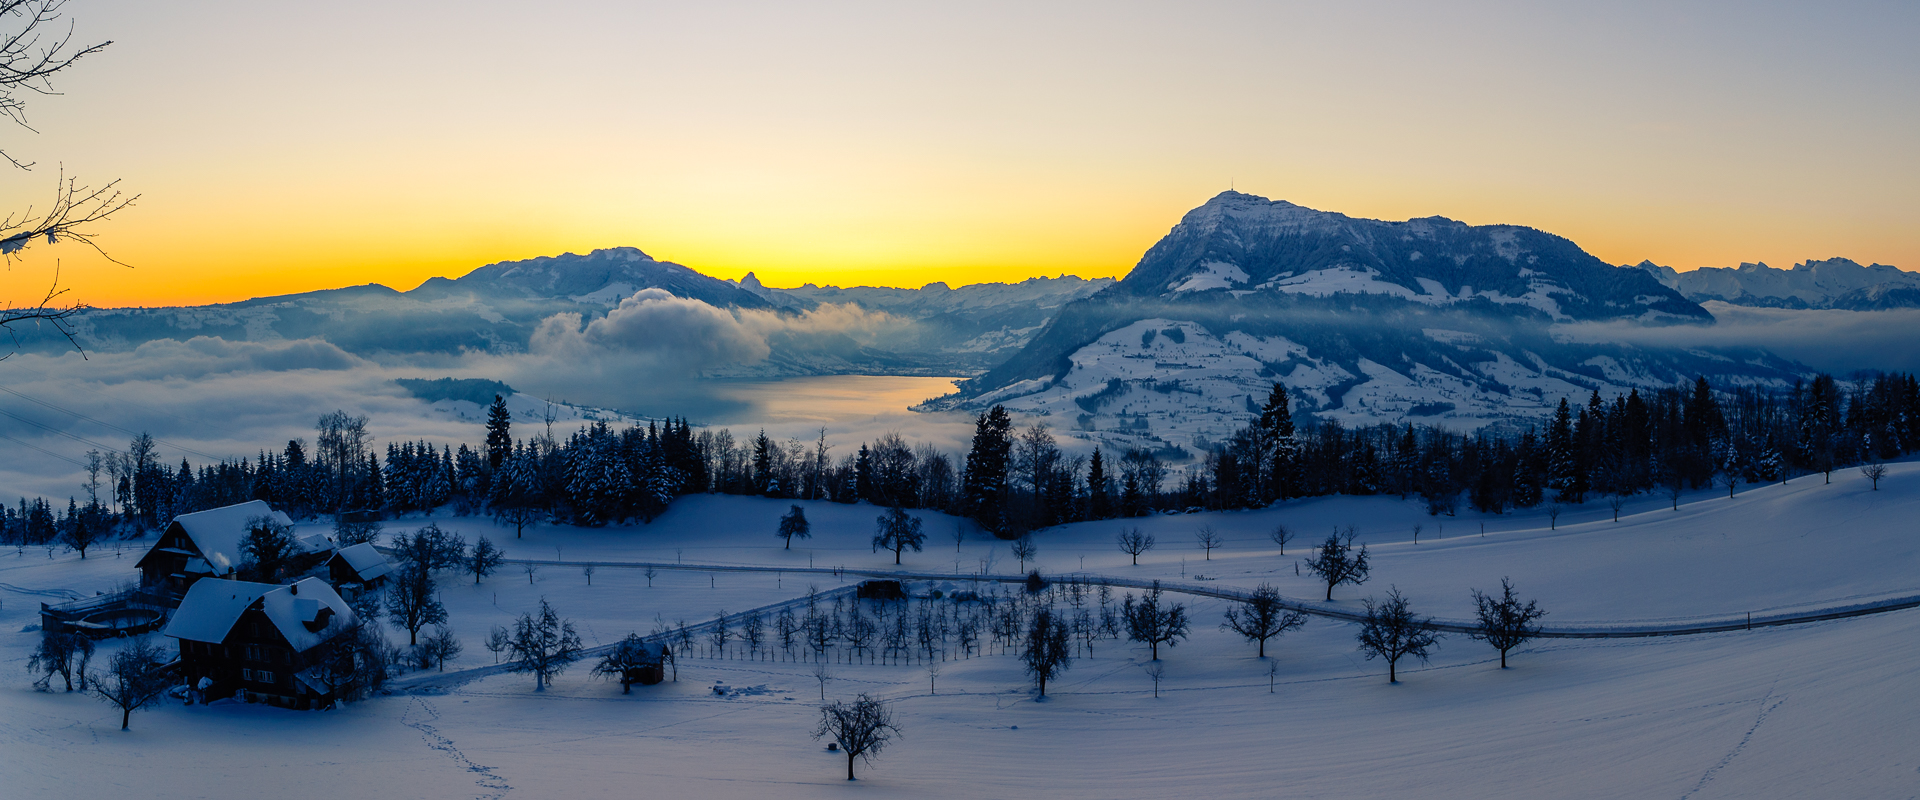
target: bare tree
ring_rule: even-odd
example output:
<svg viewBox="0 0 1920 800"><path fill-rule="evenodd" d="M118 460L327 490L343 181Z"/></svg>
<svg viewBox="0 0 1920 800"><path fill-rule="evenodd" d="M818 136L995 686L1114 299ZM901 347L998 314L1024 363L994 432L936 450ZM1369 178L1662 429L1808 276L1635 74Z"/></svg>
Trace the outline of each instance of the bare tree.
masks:
<svg viewBox="0 0 1920 800"><path fill-rule="evenodd" d="M592 586L592 578L596 569L593 564L589 563L582 566L582 572L589 586Z"/></svg>
<svg viewBox="0 0 1920 800"><path fill-rule="evenodd" d="M1224 541L1221 536L1210 524L1202 527L1196 532L1196 542L1204 549L1206 556L1205 560L1210 561L1211 550L1220 547Z"/></svg>
<svg viewBox="0 0 1920 800"><path fill-rule="evenodd" d="M531 561L526 561L521 564L522 570L526 576L530 585L534 584L534 578L539 567Z"/></svg>
<svg viewBox="0 0 1920 800"><path fill-rule="evenodd" d="M445 662L449 659L457 658L464 648L460 641L447 626L441 624L436 626L435 631L424 639L421 645L422 667L435 666L440 671L444 671Z"/></svg>
<svg viewBox="0 0 1920 800"><path fill-rule="evenodd" d="M883 548L895 552L897 565L901 563L901 553L908 548L921 553L926 538L921 518L909 515L903 507L895 506L876 519L877 530L872 543L875 552Z"/></svg>
<svg viewBox="0 0 1920 800"><path fill-rule="evenodd" d="M1029 533L1012 542L1012 552L1019 561L1021 570L1025 572L1025 562L1037 556L1037 546Z"/></svg>
<svg viewBox="0 0 1920 800"><path fill-rule="evenodd" d="M923 669L928 673L930 684L930 694L937 694L935 687L936 680L941 671L941 662L930 659L924 662Z"/></svg>
<svg viewBox="0 0 1920 800"><path fill-rule="evenodd" d="M120 708L123 712L122 730L128 730L131 713L149 705L173 685L165 667L168 661L163 650L143 636L132 641L113 656L105 674L93 676L90 680L90 690L95 696Z"/></svg>
<svg viewBox="0 0 1920 800"><path fill-rule="evenodd" d="M1862 466L1860 469L1862 475L1868 478L1872 483L1872 490L1877 491L1877 487L1878 481L1884 478L1887 472L1887 468L1885 464L1877 461Z"/></svg>
<svg viewBox="0 0 1920 800"><path fill-rule="evenodd" d="M1268 639L1303 626L1306 620L1304 613L1284 607L1276 587L1263 583L1257 587L1251 597L1226 612L1226 622L1222 624L1222 629L1238 633L1248 640L1259 642L1258 658L1265 658L1264 647Z"/></svg>
<svg viewBox="0 0 1920 800"><path fill-rule="evenodd" d="M1189 625L1183 604L1163 605L1160 584L1156 581L1137 603L1131 592L1125 596L1122 609L1129 637L1133 641L1149 644L1153 660L1158 661L1157 648L1162 642L1172 648L1187 636Z"/></svg>
<svg viewBox="0 0 1920 800"><path fill-rule="evenodd" d="M1117 535L1116 540L1121 550L1131 556L1133 565L1137 565L1139 556L1153 548L1156 542L1152 535L1144 533L1137 527L1124 529Z"/></svg>
<svg viewBox="0 0 1920 800"><path fill-rule="evenodd" d="M27 669L31 672L40 673L41 677L33 685L43 691L49 689L51 677L57 674L63 677L66 691L74 692L74 677L77 671L81 679L81 690L86 690L85 659L90 658L95 648L93 641L82 634L72 633L44 632L28 662Z"/></svg>
<svg viewBox="0 0 1920 800"><path fill-rule="evenodd" d="M386 594L386 609L391 618L390 622L397 628L410 631L409 645L418 644L418 632L425 626L443 624L448 618L446 610L438 600L435 584L427 567L421 563L409 561L400 568Z"/></svg>
<svg viewBox="0 0 1920 800"><path fill-rule="evenodd" d="M1151 679L1153 686L1153 696L1157 699L1161 681L1164 676L1165 668L1163 663L1155 660L1144 665L1144 670Z"/></svg>
<svg viewBox="0 0 1920 800"><path fill-rule="evenodd" d="M1068 627L1049 608L1043 607L1035 611L1030 625L1021 659L1027 671L1037 683L1040 697L1045 697L1046 682L1069 668L1072 658Z"/></svg>
<svg viewBox="0 0 1920 800"><path fill-rule="evenodd" d="M1617 523L1619 520L1619 515L1626 502L1626 495L1619 493L1614 493L1607 496L1607 503L1613 514L1613 520Z"/></svg>
<svg viewBox="0 0 1920 800"><path fill-rule="evenodd" d="M1285 546L1296 537L1284 524L1277 525L1269 534L1269 538L1280 547L1279 556L1285 556Z"/></svg>
<svg viewBox="0 0 1920 800"><path fill-rule="evenodd" d="M496 664L499 663L500 655L511 648L511 636L508 630L503 626L496 626L490 630L485 647L494 654Z"/></svg>
<svg viewBox="0 0 1920 800"><path fill-rule="evenodd" d="M1502 669L1507 668L1506 659L1508 651L1523 644L1539 634L1539 627L1534 623L1547 612L1538 609L1536 601L1528 601L1523 605L1515 596L1509 579L1502 577L1502 595L1496 600L1475 589L1472 594L1476 606L1477 620L1476 630L1468 635L1474 640L1486 642L1500 652Z"/></svg>
<svg viewBox="0 0 1920 800"><path fill-rule="evenodd" d="M816 661L812 675L816 680L818 684L822 700L824 701L824 687L833 677L828 662L824 661Z"/></svg>
<svg viewBox="0 0 1920 800"><path fill-rule="evenodd" d="M1326 600L1330 601L1332 589L1341 584L1361 585L1368 579L1370 568L1366 546L1362 544L1357 552L1353 549L1354 530L1350 527L1343 535L1339 533L1330 534L1320 547L1318 554L1306 560L1305 564L1310 572L1320 577L1327 587Z"/></svg>
<svg viewBox="0 0 1920 800"><path fill-rule="evenodd" d="M82 46L73 43L74 27L70 21L62 31L59 25L66 0L0 0L0 113L31 132L25 116L26 99L32 95L54 95L51 78L84 57L104 50L111 42ZM90 226L130 206L137 198L122 195L115 180L99 187L84 186L62 170L56 181L53 201L43 209L28 208L0 219L0 254L10 263L28 246L43 239L49 245L65 240L85 244L111 262L120 264L94 242ZM0 326L13 340L15 351L19 346L16 324L48 324L78 348L69 320L86 307L79 303L62 303L57 264L46 294L31 304L0 306ZM0 158L25 171L33 166L0 149Z"/></svg>
<svg viewBox="0 0 1920 800"><path fill-rule="evenodd" d="M1365 601L1366 614L1357 637L1360 649L1369 661L1378 656L1388 661L1390 683L1397 683L1396 662L1403 656L1412 655L1426 661L1431 647L1441 638L1432 625L1430 619L1417 617L1412 614L1404 597L1392 587L1385 601L1377 603L1370 598Z"/></svg>
<svg viewBox="0 0 1920 800"><path fill-rule="evenodd" d="M509 647L510 653L509 671L520 673L536 674L536 691L542 691L555 675L563 671L581 656L582 643L569 620L562 620L546 600L542 598L538 615L524 614L517 620Z"/></svg>
<svg viewBox="0 0 1920 800"><path fill-rule="evenodd" d="M890 708L885 704L862 693L851 703L835 701L821 705L822 718L813 735L814 739L829 738L838 743L848 758L847 772L849 780L855 780L854 763L856 759L866 759L869 764L900 731L893 723Z"/></svg>
<svg viewBox="0 0 1920 800"><path fill-rule="evenodd" d="M1550 519L1550 530L1557 530L1557 520L1564 510L1564 508L1561 503L1556 501L1550 503L1547 507L1547 513Z"/></svg>
<svg viewBox="0 0 1920 800"><path fill-rule="evenodd" d="M643 574L647 579L648 583L648 588L651 588L653 579L658 575L657 571L652 565L646 567Z"/></svg>
<svg viewBox="0 0 1920 800"><path fill-rule="evenodd" d="M470 552L465 564L467 571L474 575L476 585L480 584L482 578L497 571L503 560L503 554L487 537L481 536Z"/></svg>

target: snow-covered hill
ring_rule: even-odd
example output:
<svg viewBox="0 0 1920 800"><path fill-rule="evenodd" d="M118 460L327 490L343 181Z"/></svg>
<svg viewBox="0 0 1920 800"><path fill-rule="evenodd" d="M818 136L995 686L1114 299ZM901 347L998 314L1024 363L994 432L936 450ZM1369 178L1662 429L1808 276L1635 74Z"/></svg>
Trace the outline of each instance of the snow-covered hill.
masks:
<svg viewBox="0 0 1920 800"><path fill-rule="evenodd" d="M1582 402L1589 393L1667 386L1702 375L1724 383L1789 384L1804 368L1756 349L1631 346L1565 336L1559 325L1650 327L1711 324L1711 314L1642 270L1610 267L1561 237L1515 226L1471 226L1441 218L1391 222L1357 219L1228 191L1188 214L1123 281L1086 299L1069 303L1023 351L929 407L977 410L995 404L1052 418L1056 428L1111 444L1169 450L1202 446L1244 424L1276 380L1289 385L1299 411L1354 424L1415 420L1468 429L1503 420L1532 422L1564 397Z"/></svg>
<svg viewBox="0 0 1920 800"><path fill-rule="evenodd" d="M1920 307L1920 275L1882 264L1864 266L1845 258L1801 262L1789 270L1777 269L1762 263L1742 263L1738 268L1703 268L1682 272L1646 261L1636 266L1697 303L1718 300L1736 305L1799 309L1836 309L1861 311Z"/></svg>

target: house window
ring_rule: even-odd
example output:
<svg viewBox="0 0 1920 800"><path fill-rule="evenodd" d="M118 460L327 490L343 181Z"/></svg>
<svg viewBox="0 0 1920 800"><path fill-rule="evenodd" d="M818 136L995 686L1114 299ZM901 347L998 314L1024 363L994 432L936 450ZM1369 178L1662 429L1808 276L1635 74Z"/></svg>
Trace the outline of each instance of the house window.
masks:
<svg viewBox="0 0 1920 800"><path fill-rule="evenodd" d="M245 652L245 658L250 661L257 661L261 660L259 646L254 644L247 644Z"/></svg>
<svg viewBox="0 0 1920 800"><path fill-rule="evenodd" d="M242 673L242 678L246 681L251 681L254 679L253 674L253 670L249 668L243 668Z"/></svg>
<svg viewBox="0 0 1920 800"><path fill-rule="evenodd" d="M263 670L258 672L258 681L269 684L274 683L274 673Z"/></svg>

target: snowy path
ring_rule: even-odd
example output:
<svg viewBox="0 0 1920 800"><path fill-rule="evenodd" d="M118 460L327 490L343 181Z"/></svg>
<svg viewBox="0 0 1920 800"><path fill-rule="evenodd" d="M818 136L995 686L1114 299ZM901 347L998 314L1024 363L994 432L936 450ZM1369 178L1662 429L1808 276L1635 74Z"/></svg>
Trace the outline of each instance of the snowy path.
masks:
<svg viewBox="0 0 1920 800"><path fill-rule="evenodd" d="M1541 627L1539 638L1630 638L1717 633L1763 627L1809 623L1920 607L1920 594L1902 593L1882 598L1799 611L1754 615L1670 618L1656 623L1625 621L1617 623ZM938 573L829 567L782 567L618 561L570 561L509 558L506 563L549 567L677 570L703 572L741 572L855 575L875 578L959 582L1025 583L1024 575L957 573ZM1076 580L1088 584L1145 590L1158 584L1164 591L1236 601L1248 600L1253 592L1229 587L1212 587L1203 584L1118 577L1089 573L1050 574L1052 581ZM1282 596L1282 605L1308 614L1352 622L1364 620L1364 613L1322 602ZM1472 621L1437 619L1431 621L1438 630L1466 634L1476 629ZM763 608L774 611L800 601L788 601Z"/></svg>

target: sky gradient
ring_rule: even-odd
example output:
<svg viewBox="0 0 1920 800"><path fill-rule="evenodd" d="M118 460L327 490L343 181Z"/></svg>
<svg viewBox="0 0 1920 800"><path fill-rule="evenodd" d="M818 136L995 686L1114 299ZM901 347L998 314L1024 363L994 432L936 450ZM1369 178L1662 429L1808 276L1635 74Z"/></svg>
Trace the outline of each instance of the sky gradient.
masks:
<svg viewBox="0 0 1920 800"><path fill-rule="evenodd" d="M101 306L205 303L373 282L405 289L490 262L627 244L725 279L755 271L769 285L967 283L1061 274L1120 276L1187 210L1227 187L1356 216L1396 219L1439 214L1477 224L1514 222L1567 236L1612 264L1650 259L1682 269L1839 256L1920 269L1920 49L1920 7L1909 4L1577 4L977 3L936 8L887 3L377 3L289 4L212 0L187 4L73 0L79 38L117 40L27 106L37 133L0 128L5 149L40 166L0 175L0 197L11 210L45 201L60 166L89 182L120 178L140 203L97 229L102 246L136 269L117 268L73 245L32 247L0 285L9 300L42 290L57 261L74 299Z"/></svg>

